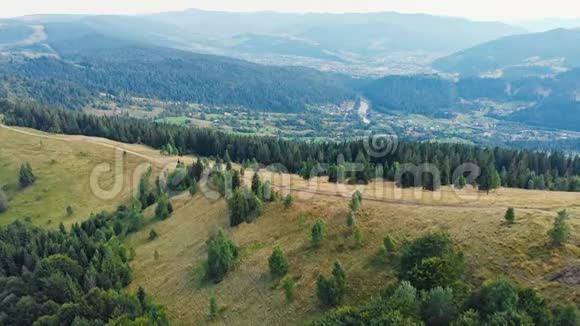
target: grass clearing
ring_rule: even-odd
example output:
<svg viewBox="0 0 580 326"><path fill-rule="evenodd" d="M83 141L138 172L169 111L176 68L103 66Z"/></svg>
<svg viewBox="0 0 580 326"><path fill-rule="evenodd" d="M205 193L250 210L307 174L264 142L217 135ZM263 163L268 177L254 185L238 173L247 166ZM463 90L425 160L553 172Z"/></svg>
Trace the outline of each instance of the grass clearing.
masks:
<svg viewBox="0 0 580 326"><path fill-rule="evenodd" d="M0 224L4 225L18 219L28 217L37 225L55 228L62 222L67 225L80 221L97 212L114 210L120 204L128 200L136 188L137 182L133 179L143 173L147 166L152 166L156 173L178 158L163 157L158 151L143 146L123 144L104 139L80 136L51 135L34 130L19 128L11 129L0 127L0 184L8 194L10 207L5 213L0 214ZM18 178L20 164L29 162L37 179L33 185L24 189L20 189ZM94 176L93 184L106 191L114 188L116 175L123 176L116 181L122 180L122 184L111 198L95 195L91 187L91 175ZM73 212L69 217L66 210L68 206L72 206ZM98 173L94 170L99 167L110 168Z"/></svg>
<svg viewBox="0 0 580 326"><path fill-rule="evenodd" d="M580 194L503 189L489 195L480 194L476 201L463 201L451 188L442 188L439 200L431 192L423 192L419 200L414 189L406 189L398 196L390 182L379 186L386 190L381 196L386 202L371 200L380 197L370 191L376 184L367 185L365 199L356 219L364 237L364 247L357 248L354 236L346 225L348 197L307 193L311 185L298 177L283 175L272 179L274 185L280 185L284 178L289 179L295 200L293 207L285 211L281 202L266 205L264 214L252 224L243 224L234 228L229 228L227 207L224 200L210 201L199 194L194 197L182 196L175 201L179 207L171 218L156 225L161 237L151 242L145 242L148 230L137 233L130 240L137 254L133 263L134 289L140 284L161 303L167 306L170 317L179 325L207 324L209 298L213 296L226 308L216 323L221 324L252 325L257 324L298 325L323 313L325 309L319 306L316 296L316 277L321 272L328 274L335 260L339 259L345 267L348 279L348 289L345 304L359 304L369 299L396 279L396 271L392 263L377 261L376 255L386 234L391 235L400 246L402 240L415 238L428 232L447 231L465 255L469 284L477 285L486 279L503 276L535 289L555 301L580 303L580 287L547 281L548 276L565 268L580 265L580 222L577 217ZM242 255L236 267L221 283L199 285L198 279L207 255L206 239L220 227L240 246ZM287 255L296 284L295 301L286 303L281 281L269 275L268 258L275 246L280 246ZM574 236L563 249L551 250L546 247L547 234L558 209L569 208ZM318 217L326 222L327 235L318 251L310 246L310 229ZM510 227L504 224L504 213L508 206L516 207L516 224ZM331 193L335 186L320 180L318 191ZM153 255L156 248L161 254L161 260L155 261ZM461 195L475 195L474 191L466 189ZM246 185L252 173L246 173Z"/></svg>

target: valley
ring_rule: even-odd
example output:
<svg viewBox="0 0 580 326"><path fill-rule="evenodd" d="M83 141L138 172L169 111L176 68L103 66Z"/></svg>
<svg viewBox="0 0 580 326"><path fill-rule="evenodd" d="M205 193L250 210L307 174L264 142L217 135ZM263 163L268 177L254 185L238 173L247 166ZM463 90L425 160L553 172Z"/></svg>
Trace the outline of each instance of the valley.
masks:
<svg viewBox="0 0 580 326"><path fill-rule="evenodd" d="M122 102L105 99L85 107L85 112L98 115L123 116L150 119L161 122L179 125L189 125L202 128L221 128L239 134L283 137L288 139L325 140L339 140L374 135L389 134L401 139L410 139L424 141L452 142L520 148L556 148L573 152L579 152L580 132L536 127L514 121L505 120L505 116L529 107L529 103L499 103L487 100L464 102L448 112L438 113L434 117L394 110L386 112L374 109L370 101L364 100L367 106L364 114L360 106L357 111L350 110L354 102L346 102L341 105L308 106L305 113L282 113L253 110L237 106L216 106L194 103L176 103L145 99L133 98Z"/></svg>
<svg viewBox="0 0 580 326"><path fill-rule="evenodd" d="M193 325L419 326L580 326L580 46L579 20L559 18L515 19L524 14L574 11L573 5L553 3L544 9L538 4L449 3L379 2L332 2L270 2L256 12L256 3L211 2L212 10L184 9L185 4L121 2L97 5L77 1L64 11L54 1L33 5L24 1L0 6L0 177L0 326L146 326ZM511 14L514 21L493 20Z"/></svg>

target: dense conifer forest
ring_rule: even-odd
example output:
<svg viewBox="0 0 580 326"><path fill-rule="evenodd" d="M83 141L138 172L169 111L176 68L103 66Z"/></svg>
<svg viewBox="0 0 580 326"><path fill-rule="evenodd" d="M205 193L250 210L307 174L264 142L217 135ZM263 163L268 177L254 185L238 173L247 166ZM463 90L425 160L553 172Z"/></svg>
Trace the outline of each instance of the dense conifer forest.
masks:
<svg viewBox="0 0 580 326"><path fill-rule="evenodd" d="M477 184L480 190L489 191L500 186L518 188L569 191L580 191L580 157L568 155L562 152L541 152L444 143L399 141L384 139L384 145L393 149L377 155L369 146L373 146L373 140L364 139L341 142L304 142L280 139L272 137L242 136L214 130L171 125L124 117L101 117L68 111L43 108L33 104L16 104L5 101L0 103L0 110L4 113L7 124L29 127L49 132L103 137L123 142L145 144L159 149L173 148L179 154L195 154L207 157L223 157L227 150L232 161L241 162L254 160L263 165L279 164L289 172L297 173L308 179L314 176L328 176L331 182L365 183L374 178L383 178L387 180L396 180L402 187L419 186L432 190L442 185L457 184L462 176L471 184ZM422 167L427 162L439 172L434 174ZM466 163L473 164L471 171L463 171ZM421 174L421 178L417 179L417 174Z"/></svg>
<svg viewBox="0 0 580 326"><path fill-rule="evenodd" d="M116 212L97 214L81 224L74 224L69 231L61 224L58 231L50 231L34 226L30 222L18 221L8 226L0 228L0 318L0 325L101 325L109 322L120 325L137 324L151 324L164 325L168 324L164 309L151 301L141 288L137 296L128 293L123 289L131 282L131 270L129 264L131 253L121 242L125 235L138 229L142 219L140 208L135 207L121 206Z"/></svg>

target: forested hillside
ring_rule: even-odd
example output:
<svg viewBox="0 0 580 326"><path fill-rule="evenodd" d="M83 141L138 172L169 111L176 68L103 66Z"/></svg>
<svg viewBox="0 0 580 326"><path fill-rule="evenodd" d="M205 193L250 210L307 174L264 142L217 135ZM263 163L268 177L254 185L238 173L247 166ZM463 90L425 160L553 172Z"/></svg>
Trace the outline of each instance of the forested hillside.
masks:
<svg viewBox="0 0 580 326"><path fill-rule="evenodd" d="M78 109L89 100L102 92L116 96L133 96L155 98L170 101L179 101L220 105L237 105L259 110L286 112L298 112L304 110L306 105L333 103L338 104L355 96L348 77L297 67L270 67L228 58L197 54L170 49L133 44L97 35L82 35L79 39L56 40L49 43L63 59L47 57L35 59L20 59L0 64L0 75L4 80L0 89L0 96L11 96L16 98L29 97L44 104L57 105L68 108Z"/></svg>
<svg viewBox="0 0 580 326"><path fill-rule="evenodd" d="M130 253L121 241L125 235L138 229L141 217L141 212L133 207L122 206L112 214L102 213L80 224L75 224L68 232L62 224L59 231L46 231L21 220L0 229L0 286L3 290L0 294L0 325L69 325L112 322L125 325L132 322L161 325L167 325L168 321L163 308L154 304L142 291L138 296L129 294L122 290L131 282L131 271L129 265Z"/></svg>
<svg viewBox="0 0 580 326"><path fill-rule="evenodd" d="M436 69L446 72L455 72L464 75L473 75L478 76L484 74L493 73L498 70L506 70L505 74L509 74L509 68L517 67L528 70L529 74L537 74L543 70L536 70L543 67L545 74L555 74L563 68L574 68L580 65L579 57L580 51L575 45L580 41L580 29L557 29L550 31L538 33L509 36L484 43L475 47L463 50L449 56L436 60L433 65Z"/></svg>
<svg viewBox="0 0 580 326"><path fill-rule="evenodd" d="M203 156L220 157L228 151L232 160L239 162L256 159L261 165L281 164L287 171L300 174L305 178L327 174L331 180L355 183L366 183L372 178L379 177L395 181L397 175L401 175L400 185L404 187L419 186L432 190L448 184L456 184L458 176L451 173L465 163L472 163L479 167L477 173L464 176L468 182L478 184L480 189L488 191L502 186L531 189L549 189L565 191L580 191L580 156L570 156L560 152L547 153L530 151L480 147L458 144L407 142L399 142L396 151L388 151L380 155L370 155L367 140L356 140L338 143L330 142L311 143L285 140L272 137L260 137L242 136L218 131L155 123L149 121L122 117L99 117L72 112L39 108L32 105L13 104L1 101L0 112L4 113L8 124L30 127L46 131L69 134L79 134L102 137L129 143L142 143L159 149L174 148L179 153L191 153ZM428 175L419 179L420 185L416 178L417 168L407 168L405 163L416 167L424 163L432 163L441 174ZM359 163L363 168L337 177L338 171L349 167L348 163Z"/></svg>

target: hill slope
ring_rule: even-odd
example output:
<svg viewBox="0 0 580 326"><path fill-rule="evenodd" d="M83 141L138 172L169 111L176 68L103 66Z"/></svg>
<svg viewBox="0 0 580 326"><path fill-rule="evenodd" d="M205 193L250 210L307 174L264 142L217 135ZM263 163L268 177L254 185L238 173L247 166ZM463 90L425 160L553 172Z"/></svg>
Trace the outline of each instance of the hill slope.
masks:
<svg viewBox="0 0 580 326"><path fill-rule="evenodd" d="M489 195L481 195L469 190L455 192L449 188L442 188L439 200L436 194L406 188L399 196L391 184L371 184L365 187L362 211L357 212L357 222L364 236L364 247L357 249L354 237L346 226L347 204L351 187L338 190L324 179L318 179L307 182L296 176L278 175L263 171L261 180L272 180L274 185L283 184L291 188L296 202L290 210L284 210L281 203L266 204L264 214L253 223L230 228L225 202L209 200L200 194L192 198L187 194L173 200L176 211L169 219L151 226L160 234L154 241L148 240L148 229L136 234L128 242L136 248L136 256L132 266L134 273L133 288L141 285L160 302L166 305L170 317L180 324L207 324L209 297L214 296L224 309L220 322L248 325L259 323L298 325L323 313L316 297L316 278L319 272L328 273L335 259L339 259L345 267L349 283L345 304L359 305L396 280L396 270L392 264L375 262L374 258L386 234L390 234L400 244L403 240L415 238L428 232L447 231L465 254L470 284L477 285L486 279L503 276L536 289L551 299L580 303L579 287L546 280L547 276L564 268L579 265L580 222L572 219L574 238L563 250L551 251L545 249L546 234L558 209L567 208L574 215L580 213L576 204L580 195L574 194L502 189ZM241 248L241 258L235 269L219 284L207 284L201 281L207 252L206 239L219 228L223 228ZM296 299L290 304L286 303L281 285L268 274L268 258L275 246L281 246L290 261L290 270L296 281ZM327 226L327 235L319 251L310 247L310 229L317 218L323 219ZM508 206L516 206L517 224L511 228L503 225L503 215ZM153 257L156 250L159 255L158 261Z"/></svg>
<svg viewBox="0 0 580 326"><path fill-rule="evenodd" d="M77 136L52 135L28 129L18 128L13 129L0 125L0 139L2 143L0 150L0 185L8 195L10 208L4 213L0 213L0 225L10 224L14 220L30 217L33 223L42 227L56 228L62 222L67 225L86 219L92 213L115 210L120 204L128 200L136 189L135 179L145 172L148 166L152 166L155 174L177 159L161 156L157 151L137 145L128 145L100 138ZM26 162L30 163L37 180L32 186L22 190L18 183L18 172L21 164ZM73 207L73 214L69 216L66 211L67 206Z"/></svg>
<svg viewBox="0 0 580 326"><path fill-rule="evenodd" d="M544 67L543 74L555 73L564 68L571 68L580 66L580 50L576 45L580 40L580 29L557 29L546 32L509 36L492 41L464 50L443 58L436 60L432 66L441 71L459 73L463 75L478 75L494 73L498 70L505 70L517 68L529 70L531 73L538 72L537 69Z"/></svg>
<svg viewBox="0 0 580 326"><path fill-rule="evenodd" d="M306 105L333 103L339 104L355 95L349 85L352 81L346 76L297 67L272 67L224 57L200 54L137 43L110 37L80 29L74 35L70 35L58 24L47 26L48 39L47 43L58 58L46 56L38 58L17 58L4 63L0 60L0 82L5 90L0 87L0 98L8 96L21 98L28 95L44 104L55 105L78 109L88 103L87 98L96 98L101 92L119 97L132 96L155 98L170 101L181 101L217 105L237 105L259 110L285 112L299 112L304 110Z"/></svg>

